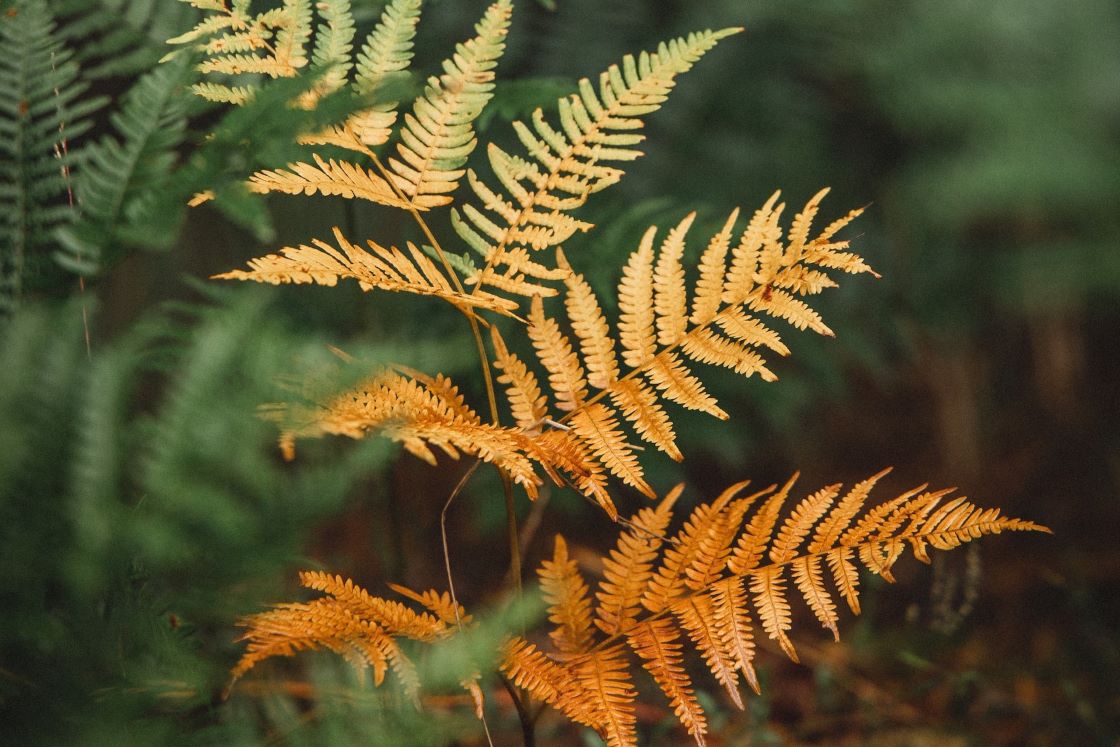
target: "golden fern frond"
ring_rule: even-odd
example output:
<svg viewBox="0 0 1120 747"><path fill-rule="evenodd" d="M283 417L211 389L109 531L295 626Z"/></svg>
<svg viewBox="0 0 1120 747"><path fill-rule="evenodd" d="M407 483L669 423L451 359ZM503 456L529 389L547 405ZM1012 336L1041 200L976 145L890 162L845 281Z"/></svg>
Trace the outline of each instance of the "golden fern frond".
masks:
<svg viewBox="0 0 1120 747"><path fill-rule="evenodd" d="M634 147L645 138L635 131L643 126L642 118L660 108L674 86L677 76L687 71L721 39L741 29L698 32L660 45L655 52L624 57L621 66L613 65L599 77L598 90L588 78L579 81L579 93L558 100L560 129L549 124L540 108L533 113L531 126L519 121L514 122L515 130L529 158L513 156L494 144L488 145L489 166L505 191L490 187L471 170L467 176L481 207L465 205L462 212L452 211L453 225L463 240L486 260L486 268L474 279L478 288L505 274L496 270L506 264L518 249L539 250L560 244L576 232L589 230L593 225L570 216L592 194L620 180L623 170L603 163L636 160L642 153Z"/></svg>
<svg viewBox="0 0 1120 747"><path fill-rule="evenodd" d="M313 239L313 246L284 247L279 254L272 254L250 260L247 270L236 270L212 276L217 279L245 280L273 284L314 284L333 286L341 279L355 279L364 291L377 290L434 296L442 299L462 310L473 308L487 309L508 316L516 309L516 303L487 293L470 295L458 292L443 270L410 242L406 253L394 247L384 247L368 239L366 250L350 242L336 226L333 230L337 248L320 239Z"/></svg>
<svg viewBox="0 0 1120 747"><path fill-rule="evenodd" d="M224 2L199 2L195 0L182 0L206 12L216 14L206 16L190 31L168 40L171 45L188 45L203 57L196 67L202 75L216 74L230 76L256 74L272 78L291 77L308 64L307 46L311 35L311 0L285 0L282 6L255 15L250 12L248 0L236 0L228 5ZM350 16L347 2L345 10L335 5L338 1L326 3L325 45L316 50L324 60L346 46L346 17ZM244 103L254 94L255 86L246 84L233 87L220 83L208 81L193 86L195 94L210 100L237 104ZM349 31L352 37L352 19Z"/></svg>
<svg viewBox="0 0 1120 747"><path fill-rule="evenodd" d="M435 466L438 451L456 460L463 453L506 470L513 482L522 487L530 499L535 499L543 480L537 469L558 485L570 484L597 502L613 517L617 513L606 488L605 476L600 461L569 431L534 432L520 427L505 427L484 423L476 411L470 407L451 380L443 376L430 377L399 365L395 370L383 371L351 389L322 401L272 404L262 408L262 415L281 424L280 447L286 459L294 458L296 439L335 435L359 439L376 434L401 444L410 453Z"/></svg>
<svg viewBox="0 0 1120 747"><path fill-rule="evenodd" d="M499 0L489 7L475 28L476 36L457 47L454 55L443 63L444 75L429 79L423 96L417 99L400 132L401 140L397 147L398 158L389 158L389 164L398 188L417 206L429 207L448 204L463 172L461 168L477 143L472 124L492 96L495 67L505 48L505 40L512 12L510 0Z"/></svg>
<svg viewBox="0 0 1120 747"><path fill-rule="evenodd" d="M662 399L724 419L728 417L685 360L727 367L747 377L756 374L770 382L776 378L766 365L763 350L789 354L778 332L762 319L769 316L831 335L818 314L799 299L835 285L824 270L836 265L851 273L872 272L860 258L846 252L843 261L831 261L849 245L833 236L859 213L855 210L810 240L811 222L825 193L822 189L794 218L786 241L779 220L785 206L777 204L777 193L755 214L733 247L731 239L738 210L734 211L701 254L699 278L690 304L683 262L687 234L696 216L691 213L671 229L655 251L656 228L649 229L628 259L617 287L619 314L616 339L591 286L582 275L571 268L562 250L557 249L557 269L563 273L564 303L575 343L546 311L540 294L531 300L528 332L541 364L547 370L554 408L564 414L554 420L536 395L532 415L538 421L570 427L607 471L644 493L651 494L634 446L620 424L625 419L638 437L677 460L681 459L671 418L663 407ZM511 390L511 398L523 396Z"/></svg>
<svg viewBox="0 0 1120 747"><path fill-rule="evenodd" d="M548 454L527 435L517 430L483 423L481 419L464 401L456 388L443 376L430 379L385 372L349 391L317 405L276 405L267 414L282 425L281 445L286 456L292 457L296 438L338 435L358 439L374 433L399 443L409 452L433 465L437 462L433 447L455 460L463 452L506 470L515 483L523 487L531 498L535 498L541 480L534 470L533 461L549 461Z"/></svg>
<svg viewBox="0 0 1120 747"><path fill-rule="evenodd" d="M381 685L388 668L396 673L406 691L414 696L420 685L412 663L394 640L402 638L431 643L449 636L456 629L448 622L425 612L417 612L398 602L373 596L347 579L321 572L305 571L300 576L301 585L328 595L310 602L277 605L274 609L244 618L238 623L247 630L238 640L247 641L245 652L230 674L234 682L263 660L277 656L290 656L301 651L324 649L340 654L360 669L368 665L372 670L375 684ZM421 595L401 587L393 587L413 598L441 598L437 592L429 591Z"/></svg>
<svg viewBox="0 0 1120 747"><path fill-rule="evenodd" d="M918 559L927 559L927 548L950 549L982 536L1007 531L1050 531L1035 523L1003 516L998 509L982 509L960 497L941 503L949 491L912 490L863 512L863 504L882 472L856 485L838 501L840 486L828 486L801 500L782 522L780 509L794 482L738 498L746 483L734 484L712 502L693 509L678 535L665 542L663 533L681 490L675 487L656 508L641 508L603 564L604 575L597 593L593 628L589 590L562 537L556 537L554 554L539 570L556 652L550 654L521 637L506 638L498 654L500 671L535 698L555 707L571 719L596 729L611 746L628 747L637 743L632 658L636 658L668 700L679 722L702 746L708 723L684 663L685 648L695 648L717 681L727 688L732 700L742 707L737 681L741 673L756 692L753 606L766 633L778 640L791 659L796 655L785 636L791 618L784 588L790 574L810 609L835 623L835 603L822 578L820 561L843 555L890 580L889 571L908 545ZM303 572L300 583L328 595L308 603L283 604L242 621L248 647L233 672L235 680L265 658L322 648L341 654L359 668L372 667L377 684L391 668L413 694L420 685L414 668L397 643L399 637L432 644L453 635L470 618L445 594L391 587L426 610L371 595L350 581L324 572ZM736 532L752 535L747 560L724 557L717 575L688 575L705 543L727 550ZM680 583L679 578L706 578L706 585ZM765 500L747 520L748 508L765 496ZM459 396L445 387L445 397L457 401ZM478 674L463 681L469 691ZM756 555L769 563L751 564Z"/></svg>
<svg viewBox="0 0 1120 747"><path fill-rule="evenodd" d="M685 639L737 705L742 705L737 682L740 672L755 691L760 688L753 664L756 651L751 607L764 631L796 662L796 653L787 635L793 623L787 585L791 576L799 594L825 627L836 633L836 603L824 580L822 560L832 567L835 558L853 566L856 558L867 569L891 581L890 570L908 545L920 560L927 560L927 548L949 549L982 536L1007 531L1050 531L1032 522L1004 517L998 509L982 509L961 498L942 503L948 491L911 490L860 515L871 488L884 472L855 485L843 498L838 484L814 492L798 503L782 521L781 505L787 500L794 481L740 499L745 482L732 486L713 502L695 507L677 536L665 542L656 527L663 527L680 490L676 488L657 509L643 508L603 563L604 575L597 593L596 629L584 651L543 652L517 637L508 643L501 668L516 682L529 684L531 692L583 723L590 723L612 744L635 745L629 650L666 696L681 725L702 745L707 726L705 716L694 694L695 685L683 665ZM856 595L855 587L836 577L836 585L842 595ZM761 505L747 518L748 508L764 497ZM714 557L718 571L704 571ZM640 596L644 613L632 601ZM734 552L727 554L737 534Z"/></svg>
<svg viewBox="0 0 1120 747"><path fill-rule="evenodd" d="M620 536L616 547L603 560L603 579L596 594L596 625L607 635L616 635L632 623L640 612L642 596L653 572L653 564L663 541L663 535L672 516L672 507L683 491L683 483L668 492L656 508L643 508L631 521L631 529Z"/></svg>
<svg viewBox="0 0 1120 747"><path fill-rule="evenodd" d="M408 208L408 202L397 197L389 183L374 172L348 162L325 161L317 154L313 154L314 164L303 162L290 163L286 170L264 170L254 173L246 183L250 191L261 194L279 192L296 195L313 195L317 193L325 195L338 195L348 199L358 198L393 207Z"/></svg>
<svg viewBox="0 0 1120 747"><path fill-rule="evenodd" d="M589 591L574 559L569 558L566 543L561 535L556 535L553 557L543 562L538 571L542 596L548 605L548 619L554 626L551 637L558 651L562 653L584 651L588 647L591 636L591 624Z"/></svg>
<svg viewBox="0 0 1120 747"><path fill-rule="evenodd" d="M494 367L501 372L497 378L498 382L506 385L506 391L513 416L517 426L528 433L539 433L547 414L547 400L535 375L517 356L509 351L496 326L492 326L491 331L495 354Z"/></svg>

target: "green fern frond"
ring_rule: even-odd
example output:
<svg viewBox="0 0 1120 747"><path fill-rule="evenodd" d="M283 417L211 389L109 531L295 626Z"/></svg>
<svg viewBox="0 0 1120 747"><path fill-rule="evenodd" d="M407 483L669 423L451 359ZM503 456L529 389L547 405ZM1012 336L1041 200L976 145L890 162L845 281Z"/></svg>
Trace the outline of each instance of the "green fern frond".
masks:
<svg viewBox="0 0 1120 747"><path fill-rule="evenodd" d="M150 246L160 240L159 233L149 231L151 194L165 185L171 176L176 160L175 150L183 141L187 128L186 108L189 101L180 90L188 73L185 58L155 69L140 79L127 93L120 110L109 117L118 137L108 136L88 147L76 184L80 215L74 224L65 226L56 233L62 248L55 256L64 266L76 272L89 273L108 260L107 251L113 246L141 243Z"/></svg>
<svg viewBox="0 0 1120 747"><path fill-rule="evenodd" d="M579 81L579 93L558 100L560 130L548 122L540 108L533 113L531 126L516 120L513 125L529 158L509 154L493 143L488 146L488 159L502 189L492 188L471 170L467 175L482 209L466 203L461 214L453 212L454 227L458 234L487 261L484 270L470 282L477 287L505 282L509 275L508 258L522 248L540 250L560 244L575 233L589 230L593 225L570 216L570 212L584 204L589 196L621 180L623 170L603 163L635 160L643 154L634 147L645 138L635 131L643 126L642 118L659 108L675 85L676 77L687 71L722 38L738 32L737 28L696 33L661 44L656 52L629 56L600 75L598 91L588 78Z"/></svg>
<svg viewBox="0 0 1120 747"><path fill-rule="evenodd" d="M52 230L71 219L73 211L69 203L70 169L76 160L77 139L92 126L87 116L104 104L104 98L84 96L89 86L79 79L79 68L58 38L44 0L22 0L0 17L0 104L0 290L0 310L9 309L19 300L29 275L42 270L42 262L52 244Z"/></svg>
<svg viewBox="0 0 1120 747"><path fill-rule="evenodd" d="M159 0L50 0L49 7L59 26L58 37L75 52L75 60L81 66L85 79L94 80L110 77L131 77L151 69L163 54L165 40L193 22L197 11L184 4L173 5Z"/></svg>

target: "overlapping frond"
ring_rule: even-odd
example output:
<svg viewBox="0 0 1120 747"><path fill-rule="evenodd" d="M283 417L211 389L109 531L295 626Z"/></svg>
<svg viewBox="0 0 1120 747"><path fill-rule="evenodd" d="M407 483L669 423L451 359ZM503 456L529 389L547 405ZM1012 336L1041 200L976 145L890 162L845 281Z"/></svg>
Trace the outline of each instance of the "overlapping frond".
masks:
<svg viewBox="0 0 1120 747"><path fill-rule="evenodd" d="M492 97L495 66L504 51L512 10L510 0L499 0L489 7L475 28L476 36L457 46L453 56L443 62L443 75L429 78L423 95L416 100L412 112L406 115L397 147L398 158L389 158L389 165L399 189L417 206L429 207L448 204L463 172L461 168L477 144L472 124Z"/></svg>
<svg viewBox="0 0 1120 747"><path fill-rule="evenodd" d="M621 424L625 420L639 438L678 460L682 458L664 399L726 420L727 416L687 362L722 366L748 377L756 374L769 382L776 378L766 364L765 353L789 354L771 319L831 335L818 314L801 299L836 285L825 271L872 272L860 257L847 251L848 241L836 240L835 233L860 213L853 211L810 240L811 221L826 191L822 190L794 217L789 237L785 240L778 220L785 206L777 204L776 194L756 213L733 246L732 235L738 211L733 212L720 231L710 239L701 257L699 278L690 300L683 260L687 234L696 216L692 213L671 230L655 250L656 229L649 229L627 262L618 285L619 319L615 335L589 282L571 268L562 251L557 251L558 270L563 273L565 310L572 332L571 338L555 318L546 313L541 296L534 296L530 306L528 333L540 363L547 372L556 419L536 394L531 414L524 408L525 394L507 374L508 395L523 420L568 427L607 471L644 493L649 494L635 446ZM532 375L519 359L515 364L522 384ZM541 389L532 377L532 392ZM498 358L509 360L508 351Z"/></svg>
<svg viewBox="0 0 1120 747"><path fill-rule="evenodd" d="M355 279L364 291L380 290L438 297L461 309L482 308L509 316L516 307L514 302L487 293L470 295L457 291L443 269L411 243L407 245L407 253L394 247L382 247L371 240L367 241L368 250L351 243L336 226L334 235L337 247L315 238L310 246L284 247L279 254L272 254L250 260L248 270L236 270L214 276L218 279L244 280L274 284L314 284L333 286L341 279Z"/></svg>
<svg viewBox="0 0 1120 747"><path fill-rule="evenodd" d="M533 458L542 456L532 439L516 430L483 423L478 414L467 405L456 387L442 375L433 378L386 372L326 402L312 405L281 405L270 408L266 414L282 423L281 445L286 455L292 456L296 438L336 435L359 439L371 434L380 435L402 444L407 451L433 465L437 462L435 449L456 460L463 452L500 467L533 498L541 481L534 469Z"/></svg>
<svg viewBox="0 0 1120 747"><path fill-rule="evenodd" d="M393 0L386 5L378 22L353 62L354 76L352 83L354 92L363 97L378 98L389 82L406 71L413 57L413 43L421 9L421 0ZM397 116L398 101L386 100L377 102L367 109L354 113L342 123L302 137L301 142L308 144L329 144L365 153L368 149L389 142Z"/></svg>
<svg viewBox="0 0 1120 747"><path fill-rule="evenodd" d="M721 39L740 29L699 32L661 44L655 52L625 57L620 65L613 65L600 75L597 88L589 79L580 80L578 93L558 101L560 127L552 126L539 108L532 116L531 125L517 120L513 125L528 157L509 154L493 143L488 146L489 164L501 187L491 187L471 170L467 177L479 203L452 213L454 227L465 242L487 260L483 270L469 281L477 286L498 286L529 296L540 293L541 284L523 280L530 273L516 265L521 252L556 246L578 231L587 231L593 226L570 215L593 194L619 181L624 172L614 164L633 160L643 155L636 147L645 137L637 132L643 125L642 118L660 108L674 86L677 76L687 71ZM511 278L522 276L519 282L511 285Z"/></svg>
<svg viewBox="0 0 1120 747"><path fill-rule="evenodd" d="M438 451L455 460L463 453L499 467L534 500L546 476L558 485L570 484L598 502L612 517L616 510L606 490L605 479L590 453L564 431L531 432L515 427L506 427L485 423L450 380L443 376L429 377L406 368L381 372L348 391L317 402L275 404L262 407L262 414L281 426L280 446L286 458L293 459L296 439L336 435L359 439L371 435L383 436L401 444L407 451L435 466Z"/></svg>
<svg viewBox="0 0 1120 747"><path fill-rule="evenodd" d="M706 717L694 693L695 685L683 664L685 648L695 648L714 677L740 707L739 675L757 692L759 685L754 671L756 615L765 634L776 640L792 659L797 656L787 636L792 620L787 582L791 576L802 600L824 625L836 634L836 605L822 573L822 560L831 568L834 559L858 557L866 569L891 581L890 570L908 545L918 559L928 561L927 548L949 549L984 535L1008 531L1050 531L1037 524L1003 516L998 509L982 509L961 498L942 503L947 491L912 490L867 512L853 525L880 474L858 484L841 498L839 484L811 493L781 520L781 509L794 483L738 498L745 482L731 487L714 502L696 507L676 536L666 539L662 533L679 488L658 509L644 508L633 519L633 526L606 558L595 610L597 628L583 651L573 650L571 636L559 633L569 620L553 617L554 635L566 644L552 655L517 637L506 645L501 669L517 684L581 723L590 723L612 745L635 745L630 651L666 697L681 724L702 746L707 728ZM835 586L845 598L856 593L844 576L834 576ZM573 599L586 600L585 588L570 586ZM761 504L747 520L747 509L761 499ZM567 572L578 573L564 553ZM645 610L639 613L634 601L640 597Z"/></svg>
<svg viewBox="0 0 1120 747"><path fill-rule="evenodd" d="M415 699L420 684L413 664L396 641L401 638L430 643L446 638L456 629L454 623L426 612L418 612L400 602L372 596L349 580L322 572L306 571L300 574L301 585L327 595L310 602L282 604L271 610L243 618L239 624L247 629L240 639L247 642L246 651L231 672L234 682L265 659L310 650L328 650L341 655L360 669L371 668L375 685L380 685L391 668L406 692ZM400 587L393 587L415 601L441 597L436 591L427 591L422 595Z"/></svg>
<svg viewBox="0 0 1120 747"><path fill-rule="evenodd" d="M308 64L307 46L311 36L312 13L310 0L284 0L282 6L255 14L251 13L248 0L233 0L232 4L219 0L181 0L208 13L191 31L167 40L171 45L189 45L203 58L196 67L201 74L223 76L223 82L207 81L193 86L196 94L213 101L236 104L246 103L256 89L256 83L246 76L262 76L270 78L291 77ZM316 48L317 58L333 64L336 57L348 51L347 27L352 39L353 29L347 2L338 0L319 4L325 20L320 38L327 37Z"/></svg>

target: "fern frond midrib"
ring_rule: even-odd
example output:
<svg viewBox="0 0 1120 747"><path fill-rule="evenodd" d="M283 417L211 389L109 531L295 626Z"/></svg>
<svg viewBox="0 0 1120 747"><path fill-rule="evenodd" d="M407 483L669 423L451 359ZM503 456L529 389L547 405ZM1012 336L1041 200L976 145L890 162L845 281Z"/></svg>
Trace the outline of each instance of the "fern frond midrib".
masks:
<svg viewBox="0 0 1120 747"><path fill-rule="evenodd" d="M730 579L746 579L814 558L822 558L838 550L848 549L856 551L866 547L871 547L894 541L924 540L956 530L934 529L928 531L879 537L852 544L838 543L832 547L816 552L806 552L782 562L757 566L742 574L726 573L708 583L704 586L687 593L670 598L663 609L639 616L616 632L600 640L578 655L587 655L598 651L622 639L642 624L666 617L672 613L672 607L680 602L693 599L710 593L713 587ZM1003 528L1009 531L1048 530L1031 522L1024 522L1019 526ZM984 525L972 525L981 527L987 524L999 524L1009 521L1007 517L1000 516ZM671 542L669 538L662 537L665 542Z"/></svg>

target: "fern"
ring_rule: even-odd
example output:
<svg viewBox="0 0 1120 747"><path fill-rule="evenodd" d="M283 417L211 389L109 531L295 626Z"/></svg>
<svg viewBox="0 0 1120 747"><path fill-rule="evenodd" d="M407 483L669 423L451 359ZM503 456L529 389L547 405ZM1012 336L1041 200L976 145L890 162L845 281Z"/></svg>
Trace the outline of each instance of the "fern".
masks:
<svg viewBox="0 0 1120 747"><path fill-rule="evenodd" d="M638 249L630 255L617 291L621 316L616 340L595 295L584 278L569 267L562 252L557 255L565 274L565 306L579 349L547 314L539 296L533 299L527 332L546 371L559 421L541 404L535 414L544 422L567 423L602 466L633 487L651 495L633 446L620 430L620 420L630 421L638 436L675 459L682 459L671 420L661 403L663 399L724 419L728 417L683 359L726 367L748 377L757 374L768 382L777 378L766 366L763 350L789 355L778 333L758 317L768 316L827 335L832 334L819 315L800 299L836 285L825 271L872 272L859 256L847 252L848 241L836 240L834 235L860 212L856 210L828 226L810 241L810 223L826 191L821 191L795 216L785 242L778 222L784 206L776 205L777 193L754 216L734 246L730 246L737 212L732 213L722 230L711 238L700 260L700 275L689 307L682 260L691 214L666 235L658 253L654 250L655 229L647 231ZM523 396L518 389L541 389L533 373L526 370L524 381L508 392L511 402ZM625 372L619 365L616 348L620 346ZM517 359L509 365L524 366Z"/></svg>
<svg viewBox="0 0 1120 747"><path fill-rule="evenodd" d="M387 4L376 26L369 36L353 63L340 63L355 70L353 89L360 96L377 99L384 93L389 83L407 70L412 58L413 41L420 15L421 0L394 0ZM391 137L392 127L396 120L398 101L386 100L353 115L344 123L313 134L303 136L302 141L308 144L328 144L364 153L368 148L384 144Z"/></svg>
<svg viewBox="0 0 1120 747"><path fill-rule="evenodd" d="M389 165L396 177L397 186L420 208L448 204L462 174L461 168L476 145L472 124L493 95L494 68L503 51L513 9L509 0L500 0L488 8L483 18L476 26L476 36L456 48L456 54L443 62L444 75L429 79L423 96L416 99L411 116L406 116L397 150L399 158L389 158Z"/></svg>
<svg viewBox="0 0 1120 747"><path fill-rule="evenodd" d="M668 403L728 419L694 364L708 364L774 382L769 357L790 352L775 322L832 336L810 298L836 285L835 273L876 274L838 233L862 212L856 209L813 233L824 189L784 224L777 192L740 228L737 208L699 253L694 283L686 261L693 212L662 236L651 226L627 259L617 286L618 320L609 318L591 285L559 245L594 226L575 215L591 195L620 181L623 164L641 156L642 122L665 102L678 77L736 28L693 33L621 62L559 101L558 126L539 110L513 126L525 155L488 144L486 153L497 187L466 166L477 145L475 124L494 93L495 68L504 51L513 8L509 0L495 1L398 122L395 81L409 68L420 9L418 0L391 0L356 58L354 24L347 0L319 2L309 77L298 87L313 26L311 7L301 0L252 16L245 1L187 0L208 13L195 29L171 41L193 46L203 57L198 95L243 106L243 131L264 98L309 118L294 140L309 153L248 177L246 192L339 196L408 211L426 240L396 247L334 235L258 258L217 278L277 284L334 284L353 279L363 289L432 296L466 315L478 350L490 412L486 421L449 378L395 366L382 367L348 391L263 407L260 414L280 424L280 449L289 460L301 438L385 436L425 462L474 457L463 483L482 462L496 467L505 488L515 583L520 577L512 484L534 500L547 482L571 487L619 520L607 480L612 477L656 500L638 457L640 439L678 461L684 458ZM741 678L757 692L756 637L765 634L794 661L792 596L800 596L822 627L839 637L838 595L859 613L859 565L891 582L891 570L907 546L918 559L989 533L1046 528L920 488L863 512L864 502L881 473L842 493L839 484L816 490L783 515L795 480L743 497L744 482L692 511L674 537L666 535L681 488L634 514L603 564L603 581L592 591L561 536L539 573L554 651L547 653L525 637L508 637L498 657L500 671L512 682L617 745L636 744L634 661L649 673L685 729L702 745L709 724L684 661L694 650L737 706ZM304 585L328 594L312 602L284 605L244 620L248 645L234 679L265 659L313 648L332 650L373 671L376 684L393 668L413 698L420 684L397 639L436 643L454 635L467 620L454 597L396 589L429 612L369 595L338 576L303 574ZM447 252L426 217L451 204L464 176L475 200L449 211L452 228L471 252ZM360 104L344 118L328 121L321 111L349 92ZM481 715L482 689L474 670L462 680ZM319 146L348 150L359 160L344 160ZM533 720L517 700L526 731ZM297 80L259 85L265 76ZM533 360L514 351L531 346Z"/></svg>
<svg viewBox="0 0 1120 747"><path fill-rule="evenodd" d="M185 81L186 67L181 61L154 70L141 78L125 96L121 108L110 117L120 139L108 136L88 147L75 185L80 207L77 220L59 230L57 236L63 250L56 256L65 266L77 272L91 273L101 264L111 259L109 249L126 245L151 246L161 238L151 230L153 203L152 194L166 188L170 181L177 159L176 150L183 142L187 128L185 101L179 92Z"/></svg>
<svg viewBox="0 0 1120 747"><path fill-rule="evenodd" d="M0 43L5 51L0 66L0 205L0 313L9 310L19 301L28 277L43 272L45 256L51 247L51 231L71 219L70 170L76 158L72 148L92 125L88 117L106 102L102 97L84 96L89 86L79 79L79 72L72 53L63 47L43 0L20 0L0 17Z"/></svg>
<svg viewBox="0 0 1120 747"><path fill-rule="evenodd" d="M539 292L537 284L523 280L526 274L533 278L532 266L518 262L519 249L526 247L536 250L558 245L578 231L588 231L593 226L568 214L586 201L589 195L621 180L623 170L602 163L636 160L642 153L633 147L644 139L634 131L642 126L641 118L659 109L673 87L677 76L689 70L695 62L721 39L740 31L736 29L705 31L662 44L656 52L624 57L621 68L613 66L600 75L598 93L587 78L579 82L580 93L559 100L560 131L549 124L540 108L533 113L532 128L517 120L513 125L531 160L510 155L492 143L487 152L491 168L510 197L487 185L472 171L467 175L482 208L495 214L495 220L468 203L462 213L452 212L454 227L464 241L486 259L486 267L470 281L476 286L496 284L506 290L531 295Z"/></svg>
<svg viewBox="0 0 1120 747"><path fill-rule="evenodd" d="M929 549L950 550L985 535L1009 531L1050 531L1032 522L1004 517L998 509L982 509L961 497L949 499L950 490L928 491L924 485L865 511L866 498L886 470L843 492L838 484L810 493L781 518L796 479L745 496L746 481L732 486L714 501L695 508L675 536L665 534L682 486L670 491L656 506L640 509L602 563L603 575L594 594L559 534L552 555L539 569L541 591L548 608L553 654L517 635L508 639L499 655L499 670L535 698L555 707L573 721L595 728L611 746L635 745L635 660L664 694L682 726L701 745L705 743L707 720L685 665L685 652L694 650L737 705L744 707L739 691L741 676L755 692L761 691L754 667L757 635L766 634L795 662L797 653L788 635L792 625L789 583L820 623L838 639L836 592L859 614L857 565L892 582L892 569L907 548L922 562L930 562ZM394 588L426 607L431 614L417 613L400 604L374 597L340 577L304 572L301 582L330 596L308 603L286 604L244 620L248 649L233 671L235 680L265 658L319 648L341 653L361 668L371 666L378 684L399 652L392 639L400 636L431 643L453 634L455 621L465 625L469 618L445 595ZM396 665L408 690L418 687L409 665Z"/></svg>
<svg viewBox="0 0 1120 747"><path fill-rule="evenodd" d="M151 69L162 55L164 40L182 29L197 11L185 5L173 5L157 0L48 0L50 9L59 24L59 36L63 42L75 50L75 59L82 68L84 77L92 80L114 77L130 77Z"/></svg>
<svg viewBox="0 0 1120 747"><path fill-rule="evenodd" d="M456 291L442 270L413 245L409 244L407 254L395 248L384 248L369 240L369 252L349 242L336 227L333 235L340 249L335 249L325 242L316 239L315 246L282 249L282 255L272 255L252 260L248 271L231 271L214 277L221 279L249 280L274 284L289 283L297 284L312 283L333 287L342 278L357 280L364 291L375 289L439 297L461 308L482 308L509 316L517 307L516 303L488 293L469 295Z"/></svg>

